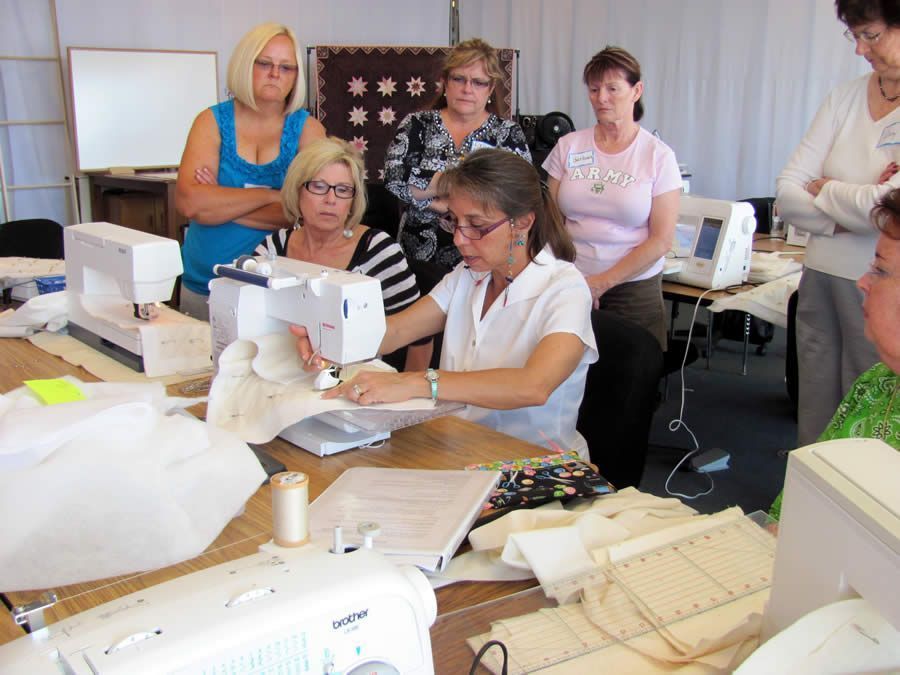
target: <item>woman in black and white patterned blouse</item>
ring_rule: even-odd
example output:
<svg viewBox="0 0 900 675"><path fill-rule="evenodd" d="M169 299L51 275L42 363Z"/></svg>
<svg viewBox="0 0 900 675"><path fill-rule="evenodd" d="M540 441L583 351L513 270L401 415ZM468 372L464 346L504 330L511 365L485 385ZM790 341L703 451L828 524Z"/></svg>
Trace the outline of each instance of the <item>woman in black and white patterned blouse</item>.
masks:
<svg viewBox="0 0 900 675"><path fill-rule="evenodd" d="M275 231L254 251L258 255L277 255L361 273L379 279L381 284L385 314L392 315L412 304L420 295L416 280L398 244L385 232L362 225L360 221L366 209L366 197L363 179L363 164L358 152L343 140L330 137L312 143L290 165L282 189L282 201L287 218L295 222L294 227ZM408 370L425 370L429 365L432 352L432 338L426 338L406 347L405 361L388 355L384 358L393 365Z"/></svg>
<svg viewBox="0 0 900 675"><path fill-rule="evenodd" d="M455 166L464 155L481 148L500 148L514 152L530 160L530 153L523 131L516 122L499 118L496 114L497 106L493 92L503 76L496 50L480 39L471 39L456 46L447 57L441 75L441 92L431 109L410 114L399 125L397 134L387 150L385 162L385 187L407 206L398 238L408 259L435 263L449 272L460 260L460 255L449 234L438 228L438 218L447 211L446 200L438 197L435 188L444 168Z"/></svg>

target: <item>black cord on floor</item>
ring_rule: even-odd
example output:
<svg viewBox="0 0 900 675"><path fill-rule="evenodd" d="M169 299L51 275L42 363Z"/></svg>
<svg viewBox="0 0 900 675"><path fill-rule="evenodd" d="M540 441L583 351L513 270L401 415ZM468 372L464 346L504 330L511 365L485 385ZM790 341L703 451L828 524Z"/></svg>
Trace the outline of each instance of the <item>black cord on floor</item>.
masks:
<svg viewBox="0 0 900 675"><path fill-rule="evenodd" d="M483 645L476 654L469 672L469 675L475 675L477 668L480 664L482 659L488 650L494 646L499 646L503 655L501 670L501 675L507 675L508 671L508 652L505 644L497 640L490 640Z"/></svg>

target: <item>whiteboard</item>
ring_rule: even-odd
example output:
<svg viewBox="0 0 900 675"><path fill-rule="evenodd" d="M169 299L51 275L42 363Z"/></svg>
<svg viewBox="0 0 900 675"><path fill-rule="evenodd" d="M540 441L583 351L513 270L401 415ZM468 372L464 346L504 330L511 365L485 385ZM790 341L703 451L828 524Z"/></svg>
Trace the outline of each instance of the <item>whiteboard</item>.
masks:
<svg viewBox="0 0 900 675"><path fill-rule="evenodd" d="M217 57L215 52L190 52L100 49L69 47L68 52L77 166L80 172L105 171L112 167L151 168L175 167L179 165L189 130L197 114L217 102Z"/></svg>

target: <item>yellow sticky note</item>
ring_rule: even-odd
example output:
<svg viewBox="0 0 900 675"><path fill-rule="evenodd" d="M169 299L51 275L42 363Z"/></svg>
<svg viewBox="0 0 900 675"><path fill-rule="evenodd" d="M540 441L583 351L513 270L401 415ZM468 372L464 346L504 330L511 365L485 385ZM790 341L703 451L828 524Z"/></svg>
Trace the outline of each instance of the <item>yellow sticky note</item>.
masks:
<svg viewBox="0 0 900 675"><path fill-rule="evenodd" d="M57 378L53 379L44 379L24 381L24 384L32 390L44 404L48 405L83 400L86 398L83 392L74 384L67 380Z"/></svg>

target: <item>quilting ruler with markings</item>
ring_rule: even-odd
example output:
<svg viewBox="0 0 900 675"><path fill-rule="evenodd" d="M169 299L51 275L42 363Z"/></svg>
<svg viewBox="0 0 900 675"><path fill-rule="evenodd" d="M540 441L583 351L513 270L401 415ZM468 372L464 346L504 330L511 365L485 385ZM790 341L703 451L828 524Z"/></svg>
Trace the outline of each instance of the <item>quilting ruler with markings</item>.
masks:
<svg viewBox="0 0 900 675"><path fill-rule="evenodd" d="M770 587L775 549L775 538L747 517L740 517L659 547L623 559L600 570L561 580L548 589L548 595L565 595L610 582L610 590L592 599L494 623L495 632L478 637L501 639L495 631L498 626L509 631L505 641L510 653L511 672L534 672L674 624Z"/></svg>

